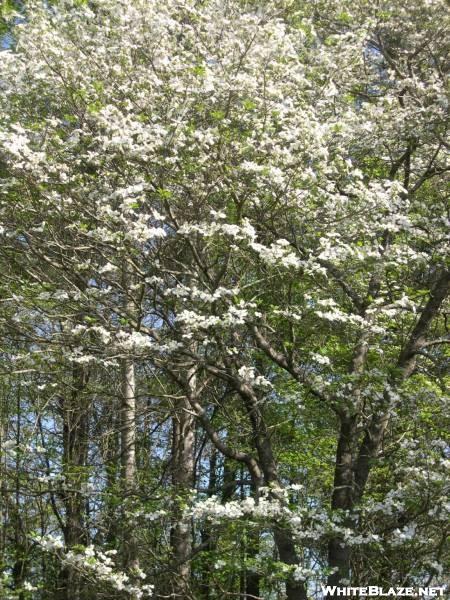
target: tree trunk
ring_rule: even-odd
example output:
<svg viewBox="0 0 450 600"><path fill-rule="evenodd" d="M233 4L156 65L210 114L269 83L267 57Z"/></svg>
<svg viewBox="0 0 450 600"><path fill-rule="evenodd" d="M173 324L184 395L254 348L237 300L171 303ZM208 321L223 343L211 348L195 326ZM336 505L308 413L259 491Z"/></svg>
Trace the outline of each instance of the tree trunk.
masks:
<svg viewBox="0 0 450 600"><path fill-rule="evenodd" d="M336 456L334 487L332 501L332 509L350 510L362 500L371 468L371 461L378 456L389 421L390 392L387 388L384 394L383 403L366 428L361 442L357 438L357 420L360 409L359 402L359 388L355 395L355 416L349 417L341 416L341 425ZM413 374L416 364L417 353L427 346L426 335L432 321L437 314L448 294L450 282L450 271L442 270L430 292L430 296L418 320L400 354L397 363L398 374L392 376L391 385L393 387ZM338 570L328 578L328 585L343 585L341 580L350 581L351 551L340 537L331 539L328 548L329 566ZM362 372L367 354L367 345L364 338L356 351L352 367L352 373ZM350 515L345 525L352 529L356 526Z"/></svg>
<svg viewBox="0 0 450 600"><path fill-rule="evenodd" d="M259 597L260 591L260 574L247 567L245 571L245 582L244 597L249 600ZM251 559L256 557L260 549L260 533L249 528L246 532L244 540L244 555L246 559L250 558ZM254 484L251 487L252 495L256 497L257 495L257 490ZM243 481L243 476L241 478Z"/></svg>
<svg viewBox="0 0 450 600"><path fill-rule="evenodd" d="M174 492L178 502L187 496L194 485L195 454L195 418L191 411L191 406L188 399L184 399L178 408L173 420L172 457L172 480L174 488ZM192 525L183 518L182 507L178 506L175 512L174 523L171 534L171 541L175 580L175 588L172 593L174 597L188 598L190 585L190 561L192 549ZM189 384L190 389L195 389L195 375L190 373Z"/></svg>
<svg viewBox="0 0 450 600"><path fill-rule="evenodd" d="M125 504L132 508L134 496L137 490L136 471L136 403L135 368L132 358L123 358L121 365L121 474L122 489L125 499ZM139 567L136 535L133 526L125 526L122 536L124 567L129 568L135 568ZM127 519L123 519L126 525Z"/></svg>
<svg viewBox="0 0 450 600"><path fill-rule="evenodd" d="M356 416L341 416L340 431L336 453L336 458L334 478L334 483L331 506L333 510L338 510L347 511L352 509L354 500L353 495L354 480L353 463L354 449L356 433ZM328 546L328 566L337 570L328 577L328 585L340 585L341 580L348 581L350 577L350 549L342 537L338 536L331 539Z"/></svg>
<svg viewBox="0 0 450 600"><path fill-rule="evenodd" d="M248 414L251 422L254 435L254 440L259 460L264 476L264 483L269 486L275 484L274 486L283 487L279 479L277 467L273 452L269 431L267 429L261 409L253 392L248 386L242 384L239 391L245 402ZM290 565L298 565L300 561L297 552L293 538L289 530L281 525L277 523L274 527L274 535L275 541L281 562ZM306 587L303 581L296 581L290 576L286 582L286 594L288 600L306 600L307 596Z"/></svg>
<svg viewBox="0 0 450 600"><path fill-rule="evenodd" d="M72 392L62 400L63 434L63 457L64 491L63 500L65 515L64 537L66 549L78 545L85 545L87 541L86 529L84 524L85 510L85 500L81 490L86 478L86 467L88 448L89 406L85 391L89 378L89 374L86 368L79 365L74 365L72 375ZM82 589L80 576L71 566L66 566L62 569L59 595L62 600L80 600L82 596Z"/></svg>

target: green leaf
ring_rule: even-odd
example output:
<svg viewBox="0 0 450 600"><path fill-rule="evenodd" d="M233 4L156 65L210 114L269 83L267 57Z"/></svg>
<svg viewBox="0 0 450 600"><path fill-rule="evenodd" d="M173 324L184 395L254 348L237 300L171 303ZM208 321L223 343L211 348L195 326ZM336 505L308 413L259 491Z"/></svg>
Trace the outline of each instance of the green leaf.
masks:
<svg viewBox="0 0 450 600"><path fill-rule="evenodd" d="M224 111L222 110L214 110L216 111L211 111L210 115L214 120L218 120L219 121L224 119L226 115Z"/></svg>
<svg viewBox="0 0 450 600"><path fill-rule="evenodd" d="M158 188L157 191L158 194L161 198L166 199L170 199L173 195L173 194L170 190L162 188Z"/></svg>
<svg viewBox="0 0 450 600"><path fill-rule="evenodd" d="M255 102L250 99L246 99L243 103L243 107L247 110L253 110L257 106Z"/></svg>

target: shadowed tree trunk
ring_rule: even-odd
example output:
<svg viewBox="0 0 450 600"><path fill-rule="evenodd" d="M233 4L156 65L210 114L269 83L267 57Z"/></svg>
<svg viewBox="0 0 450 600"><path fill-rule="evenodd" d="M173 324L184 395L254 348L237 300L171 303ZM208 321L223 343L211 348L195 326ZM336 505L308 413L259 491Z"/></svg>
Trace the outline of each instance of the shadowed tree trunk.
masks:
<svg viewBox="0 0 450 600"><path fill-rule="evenodd" d="M331 508L350 511L360 502L364 495L373 460L377 458L381 449L385 432L389 422L390 389L386 388L382 405L375 413L366 427L361 441L357 435L357 420L359 416L359 389L354 399L355 411L353 416L341 415L341 423L336 455L334 485ZM416 364L417 354L428 345L426 336L431 323L448 295L450 282L450 272L444 269L437 278L430 292L430 297L397 360L397 372L391 377L390 387L394 388L413 374ZM351 579L351 548L338 536L330 540L328 548L329 566L337 571L328 577L328 585L342 585ZM361 372L364 366L368 346L362 344L357 349L353 363L353 372ZM355 524L350 514L345 525L354 530Z"/></svg>
<svg viewBox="0 0 450 600"><path fill-rule="evenodd" d="M278 487L282 487L278 474L277 465L274 456L270 436L258 401L249 385L240 384L238 390L245 403L253 431L254 442L263 474L265 485ZM288 565L298 565L300 561L291 533L287 527L277 523L273 527L275 541L279 555L281 561ZM286 583L286 595L288 600L306 600L307 596L305 584L301 581L297 581L288 576Z"/></svg>
<svg viewBox="0 0 450 600"><path fill-rule="evenodd" d="M194 485L195 451L195 419L188 399L186 397L179 405L173 418L172 441L172 481L177 504L185 498ZM189 598L191 568L190 563L192 548L192 524L183 518L182 507L178 506L175 512L174 523L171 534L171 541L173 561L173 567L175 578L174 582L173 597ZM194 370L188 376L188 385L195 395L196 380Z"/></svg>
<svg viewBox="0 0 450 600"><path fill-rule="evenodd" d="M120 439L121 459L120 463L121 469L120 475L122 492L124 500L124 513L134 508L137 491L136 436L136 378L134 357L130 354L125 354L120 360ZM139 568L137 538L134 523L123 513L121 539L123 564L126 570L131 570ZM132 333L138 322L136 315L136 304L132 295L133 272L124 256L122 267L122 277L123 307L128 323L128 333Z"/></svg>
<svg viewBox="0 0 450 600"><path fill-rule="evenodd" d="M132 358L123 358L121 366L121 399L122 403L121 410L121 479L123 492L127 503L132 507L133 502L133 498L136 492L137 483L136 478L136 400L135 377L135 369ZM135 568L139 566L137 545L133 527L126 527L122 533L123 541L123 558L125 567L130 568ZM124 519L125 524L128 519Z"/></svg>
<svg viewBox="0 0 450 600"><path fill-rule="evenodd" d="M89 399L85 391L89 378L89 373L86 367L79 365L74 365L72 373L72 388L70 393L62 399L61 405L63 424L63 464L64 484L63 501L65 514L64 539L66 547L70 548L77 545L85 545L87 541L85 522L85 499L82 490L86 481L86 468L88 448L89 420ZM83 597L81 580L75 569L69 566L65 566L62 571L60 580L58 596L61 600L79 600Z"/></svg>

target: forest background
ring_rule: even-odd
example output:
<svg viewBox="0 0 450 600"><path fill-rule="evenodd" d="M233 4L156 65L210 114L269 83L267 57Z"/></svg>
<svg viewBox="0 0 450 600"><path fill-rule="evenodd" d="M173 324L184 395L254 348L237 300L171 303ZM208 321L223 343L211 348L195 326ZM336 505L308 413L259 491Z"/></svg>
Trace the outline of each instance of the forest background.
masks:
<svg viewBox="0 0 450 600"><path fill-rule="evenodd" d="M2 8L0 70L0 294L1 598L8 600L137 600L141 598L305 600L322 596L321 585L444 586L448 561L449 496L448 317L449 262L448 139L449 8L441 0L267 0L56 0L51 2L5 0Z"/></svg>

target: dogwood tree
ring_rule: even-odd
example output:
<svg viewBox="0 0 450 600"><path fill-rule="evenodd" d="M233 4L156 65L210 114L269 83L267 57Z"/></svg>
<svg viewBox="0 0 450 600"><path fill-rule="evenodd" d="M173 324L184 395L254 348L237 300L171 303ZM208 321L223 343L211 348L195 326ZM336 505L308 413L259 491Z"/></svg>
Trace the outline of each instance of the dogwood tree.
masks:
<svg viewBox="0 0 450 600"><path fill-rule="evenodd" d="M13 40L1 55L2 220L4 407L2 419L5 594L11 598L175 597L220 599L228 595L299 600L321 593L319 585L442 584L449 505L445 495L445 471L448 464L445 393L448 334L445 306L449 287L447 182L448 62L445 35L449 19L444 2L265 2L66 0L54 3L28 2L12 24Z"/></svg>

